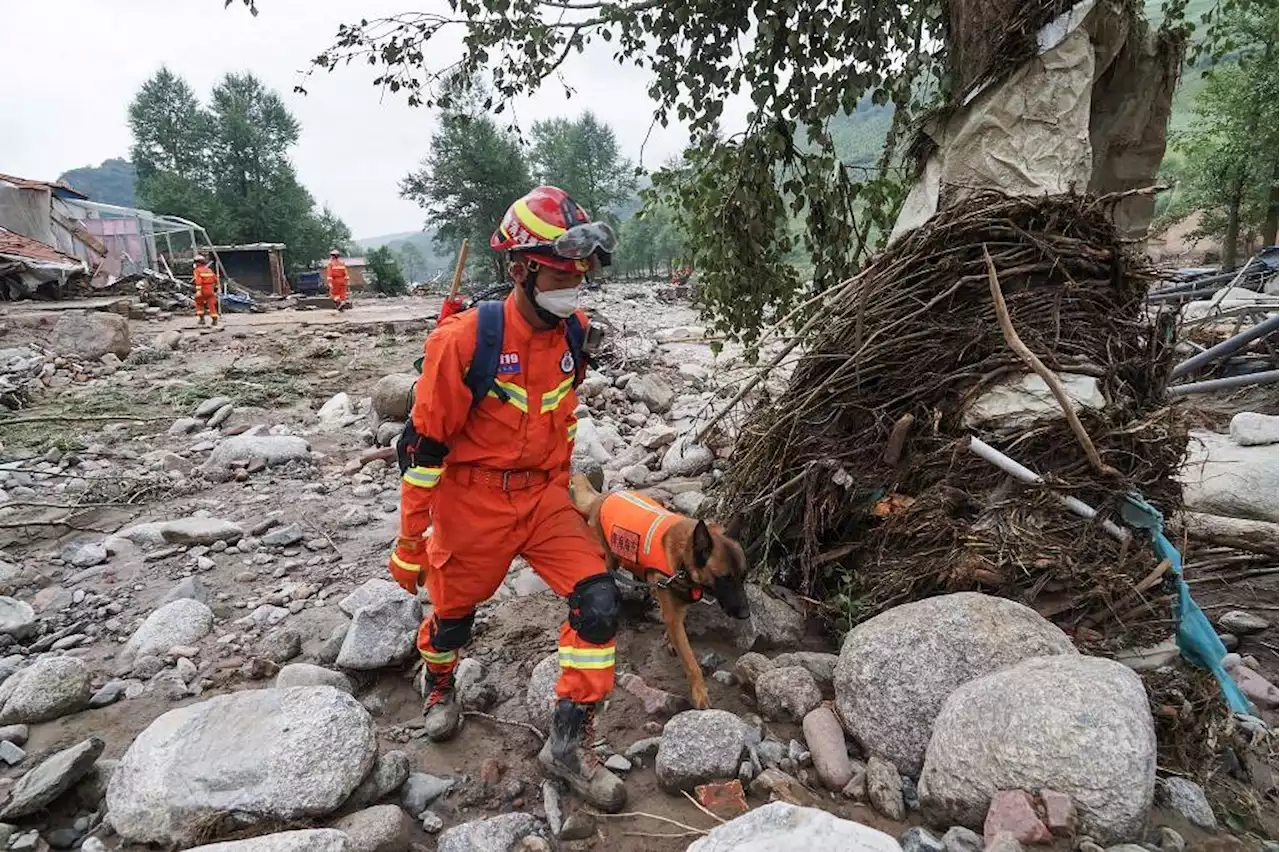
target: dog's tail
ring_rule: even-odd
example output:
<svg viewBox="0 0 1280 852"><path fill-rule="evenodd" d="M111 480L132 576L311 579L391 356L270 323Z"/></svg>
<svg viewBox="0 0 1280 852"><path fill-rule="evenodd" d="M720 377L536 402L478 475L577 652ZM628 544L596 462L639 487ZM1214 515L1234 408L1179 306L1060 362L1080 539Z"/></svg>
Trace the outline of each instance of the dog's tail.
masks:
<svg viewBox="0 0 1280 852"><path fill-rule="evenodd" d="M576 510L585 517L589 517L592 509L601 495L592 485L586 475L582 473L573 473L570 479L569 488L571 500Z"/></svg>

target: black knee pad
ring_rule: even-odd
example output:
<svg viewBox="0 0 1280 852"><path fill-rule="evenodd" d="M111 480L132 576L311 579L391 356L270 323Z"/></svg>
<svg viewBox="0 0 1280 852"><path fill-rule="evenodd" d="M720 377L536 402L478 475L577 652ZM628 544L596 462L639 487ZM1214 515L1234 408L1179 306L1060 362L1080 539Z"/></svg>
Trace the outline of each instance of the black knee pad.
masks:
<svg viewBox="0 0 1280 852"><path fill-rule="evenodd" d="M569 624L583 639L594 644L604 644L616 636L620 606L620 595L612 576L606 573L589 577L577 583L568 598L570 609Z"/></svg>
<svg viewBox="0 0 1280 852"><path fill-rule="evenodd" d="M445 651L458 650L464 646L470 641L475 614L473 613L461 618L445 618L433 617L432 626L430 632L431 645L438 651Z"/></svg>

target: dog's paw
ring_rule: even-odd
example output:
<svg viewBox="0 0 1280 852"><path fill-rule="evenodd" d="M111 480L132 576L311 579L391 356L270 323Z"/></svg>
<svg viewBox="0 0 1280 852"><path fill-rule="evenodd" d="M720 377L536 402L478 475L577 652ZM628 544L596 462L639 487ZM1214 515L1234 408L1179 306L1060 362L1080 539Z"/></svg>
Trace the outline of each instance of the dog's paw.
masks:
<svg viewBox="0 0 1280 852"><path fill-rule="evenodd" d="M695 709L702 710L709 709L711 705L707 691L704 685L692 688L691 697L692 703Z"/></svg>

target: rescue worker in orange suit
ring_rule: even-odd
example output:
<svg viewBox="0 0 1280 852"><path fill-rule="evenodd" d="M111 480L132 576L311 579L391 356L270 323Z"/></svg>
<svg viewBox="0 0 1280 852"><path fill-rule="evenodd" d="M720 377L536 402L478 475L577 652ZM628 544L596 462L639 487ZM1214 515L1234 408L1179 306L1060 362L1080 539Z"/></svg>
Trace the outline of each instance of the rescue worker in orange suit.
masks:
<svg viewBox="0 0 1280 852"><path fill-rule="evenodd" d="M501 355L492 390L476 406L464 378L477 347L477 309L448 316L428 337L411 415L398 447L402 455L401 528L390 566L393 577L412 594L423 584L435 609L419 630L417 644L424 662L426 733L435 742L453 737L462 721L452 679L459 651L470 638L476 606L494 595L517 554L559 595L568 599L569 616L558 632L560 672L551 733L538 757L545 772L566 781L577 793L601 809L618 811L626 800L623 782L606 770L592 750L595 706L614 689L615 636L619 612L619 591L605 567L603 550L569 500L568 481L576 422L575 366L565 333L565 319L575 315L585 328L585 317L577 308L577 290L594 262L607 263L617 241L608 225L588 220L587 213L558 188L542 186L512 204L490 241L492 249L505 253L513 291L504 302Z"/></svg>
<svg viewBox="0 0 1280 852"><path fill-rule="evenodd" d="M208 266L207 260L201 253L194 256L193 281L195 293L195 309L198 320L198 325L203 326L205 322L205 315L206 309L211 316L211 324L216 327L219 318L218 303L218 278L216 272Z"/></svg>
<svg viewBox="0 0 1280 852"><path fill-rule="evenodd" d="M336 303L336 310L342 310L347 305L349 276L347 266L341 262L339 250L333 249L330 253L330 259L326 267L326 281L331 299Z"/></svg>

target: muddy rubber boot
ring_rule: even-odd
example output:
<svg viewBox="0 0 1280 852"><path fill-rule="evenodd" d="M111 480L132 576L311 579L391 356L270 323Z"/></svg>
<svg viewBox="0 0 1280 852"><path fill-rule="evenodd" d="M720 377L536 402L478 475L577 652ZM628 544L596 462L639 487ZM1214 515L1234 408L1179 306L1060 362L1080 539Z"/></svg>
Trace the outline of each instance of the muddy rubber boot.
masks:
<svg viewBox="0 0 1280 852"><path fill-rule="evenodd" d="M626 802L626 790L622 781L607 770L591 748L594 737L594 705L580 705L568 699L559 699L554 713L551 734L540 751L538 759L545 773L567 782L574 791L596 807L608 813L617 813Z"/></svg>
<svg viewBox="0 0 1280 852"><path fill-rule="evenodd" d="M205 315L202 314L198 315L198 320L197 325L201 327L205 326Z"/></svg>
<svg viewBox="0 0 1280 852"><path fill-rule="evenodd" d="M438 674L425 671L423 680L425 725L424 729L428 739L434 742L446 741L455 736L460 728L462 719L460 706L458 702L452 673Z"/></svg>
<svg viewBox="0 0 1280 852"><path fill-rule="evenodd" d="M211 326L216 327L219 322L219 317L215 315L211 319Z"/></svg>

